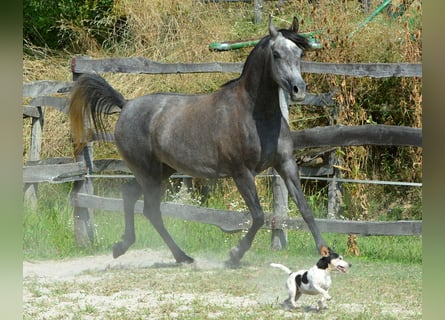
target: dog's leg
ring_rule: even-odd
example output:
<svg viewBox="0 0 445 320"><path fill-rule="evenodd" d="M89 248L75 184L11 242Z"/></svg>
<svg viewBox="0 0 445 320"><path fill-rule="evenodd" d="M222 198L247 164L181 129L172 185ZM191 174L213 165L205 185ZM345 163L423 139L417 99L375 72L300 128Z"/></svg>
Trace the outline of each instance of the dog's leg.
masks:
<svg viewBox="0 0 445 320"><path fill-rule="evenodd" d="M326 303L326 300L323 296L318 302L318 309L319 311L323 309L327 309L328 307Z"/></svg>
<svg viewBox="0 0 445 320"><path fill-rule="evenodd" d="M318 285L315 285L314 283L314 288L322 295L324 299L328 301L329 300L331 300L331 296L329 295L327 290L325 290Z"/></svg>
<svg viewBox="0 0 445 320"><path fill-rule="evenodd" d="M289 296L284 302L285 305L290 308L297 308L296 301L299 297L301 294L299 291L297 286L293 277L289 277L285 287L287 287Z"/></svg>
<svg viewBox="0 0 445 320"><path fill-rule="evenodd" d="M302 294L301 291L298 290L295 295L294 297L294 301L293 306L294 304L295 308L298 306L297 303L298 299L300 298Z"/></svg>
<svg viewBox="0 0 445 320"><path fill-rule="evenodd" d="M318 302L318 309L316 310L320 311L323 309L327 308L326 301L331 300L331 296L328 294L328 290L326 290L320 287L319 285L315 284L314 283L314 287L322 296L322 297Z"/></svg>
<svg viewBox="0 0 445 320"><path fill-rule="evenodd" d="M326 301L331 300L331 296L329 295L327 290L322 289L321 287L315 286L318 291L319 291L322 296L322 297L318 302L318 309L319 311L323 309L327 309L327 306Z"/></svg>

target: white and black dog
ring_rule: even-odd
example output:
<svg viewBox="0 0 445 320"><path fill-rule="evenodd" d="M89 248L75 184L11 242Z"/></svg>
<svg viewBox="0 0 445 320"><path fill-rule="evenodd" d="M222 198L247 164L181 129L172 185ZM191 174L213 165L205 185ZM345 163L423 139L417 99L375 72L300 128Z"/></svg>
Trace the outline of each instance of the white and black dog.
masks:
<svg viewBox="0 0 445 320"><path fill-rule="evenodd" d="M288 278L286 284L289 293L289 297L284 302L285 306L289 308L296 308L297 306L296 302L302 294L316 295L321 293L322 297L318 304L318 310L325 308L327 308L326 301L331 299L331 297L328 293L332 281L331 280L330 271L335 270L344 273L351 267L351 264L347 262L339 255L324 245L320 250L322 257L317 263L317 264L308 270L301 270L293 272L288 268L281 264L273 263L269 264L273 267L279 268L288 274Z"/></svg>

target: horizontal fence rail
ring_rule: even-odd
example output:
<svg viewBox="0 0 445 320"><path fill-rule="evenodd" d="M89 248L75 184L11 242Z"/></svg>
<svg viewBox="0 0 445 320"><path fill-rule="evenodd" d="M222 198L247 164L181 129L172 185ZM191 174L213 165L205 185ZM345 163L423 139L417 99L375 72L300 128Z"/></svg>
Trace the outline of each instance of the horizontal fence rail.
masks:
<svg viewBox="0 0 445 320"><path fill-rule="evenodd" d="M170 202L165 202L161 203L161 213L169 217L215 225L225 232L236 232L248 229L251 223L251 218L248 212L234 211L207 208L185 204L174 203ZM337 220L327 219L316 219L317 225L321 232L327 232L347 234L356 234L365 236L390 235L421 235L422 231L422 221L400 221L378 222ZM123 212L123 200L78 193L72 200L72 205L80 207L86 207L101 210ZM263 228L273 229L303 230L308 231L308 227L302 218L288 218L284 219L280 216L275 216L269 213L266 213L267 218ZM138 200L135 206L135 212L139 213L143 213L143 200Z"/></svg>
<svg viewBox="0 0 445 320"><path fill-rule="evenodd" d="M147 74L169 74L192 73L241 73L244 63L225 63L221 62L203 63L162 63L153 61L142 57L93 59L89 57L80 56L71 58L71 66L72 72L76 74L96 72L97 73L124 73ZM326 63L302 61L301 68L302 72L318 74L329 74L359 77L372 77L376 78L393 77L422 77L422 63L345 63L341 64L333 63Z"/></svg>

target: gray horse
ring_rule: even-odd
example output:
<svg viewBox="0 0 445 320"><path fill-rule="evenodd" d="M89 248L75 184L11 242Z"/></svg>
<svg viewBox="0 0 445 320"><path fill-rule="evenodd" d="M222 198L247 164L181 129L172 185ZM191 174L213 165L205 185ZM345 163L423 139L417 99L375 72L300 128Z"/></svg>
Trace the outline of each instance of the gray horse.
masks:
<svg viewBox="0 0 445 320"><path fill-rule="evenodd" d="M164 240L178 263L192 263L193 259L187 255L179 248L165 228L160 210L161 195L161 183L176 171L196 177L209 178L232 177L252 216L252 224L246 234L230 252L229 264L237 266L245 253L250 247L257 232L264 224L264 213L261 207L254 181L256 175L270 167L275 168L285 182L290 196L296 203L313 236L319 250L325 243L317 227L311 210L302 192L298 169L293 156L293 143L288 125L281 113L279 99L279 88L283 89L294 102L304 100L307 86L301 76L300 63L303 51L309 47L306 39L298 33L298 20L294 19L291 29L277 29L269 21L269 34L260 41L248 56L240 77L227 83L214 93L193 95L164 93L151 94L130 100L126 99L99 76L94 74L85 74L79 77L72 92L70 107L70 120L76 152L80 152L89 138L83 123L91 119L97 131L104 131L102 115L118 107L121 112L115 128L115 139L118 150L135 177L133 181L123 186L123 194L125 217L125 232L120 242L114 244L113 255L117 259L135 242L134 221L134 205L142 193L144 197L143 212Z"/></svg>

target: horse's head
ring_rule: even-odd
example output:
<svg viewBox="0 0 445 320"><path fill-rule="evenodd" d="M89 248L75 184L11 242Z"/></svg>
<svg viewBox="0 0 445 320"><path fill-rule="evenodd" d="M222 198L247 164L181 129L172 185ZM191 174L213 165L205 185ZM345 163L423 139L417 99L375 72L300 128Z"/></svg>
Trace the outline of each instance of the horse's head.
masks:
<svg viewBox="0 0 445 320"><path fill-rule="evenodd" d="M293 23L290 29L282 29L278 31L273 24L271 18L269 21L269 28L270 40L269 44L271 57L271 70L272 76L276 83L284 90L288 92L292 101L300 101L304 99L306 94L306 84L302 78L300 68L301 58L303 54L303 50L309 46L305 38L298 34L298 21L295 17Z"/></svg>

